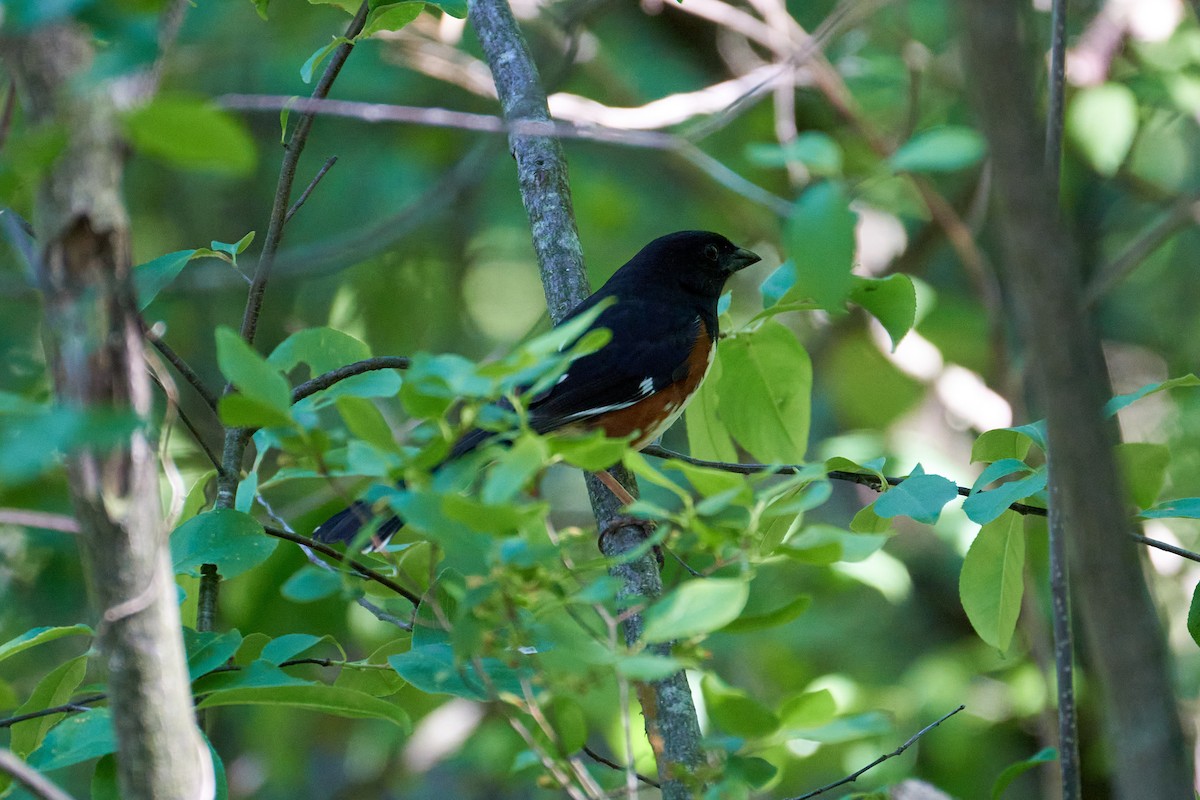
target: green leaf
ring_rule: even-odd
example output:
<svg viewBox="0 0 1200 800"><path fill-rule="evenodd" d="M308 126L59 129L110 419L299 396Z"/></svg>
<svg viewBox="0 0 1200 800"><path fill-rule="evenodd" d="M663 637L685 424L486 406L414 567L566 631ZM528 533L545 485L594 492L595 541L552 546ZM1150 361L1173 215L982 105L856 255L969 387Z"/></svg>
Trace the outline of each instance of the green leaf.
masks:
<svg viewBox="0 0 1200 800"><path fill-rule="evenodd" d="M102 757L98 760L94 770L91 785L91 800L121 800L118 781L116 761L114 755L110 754Z"/></svg>
<svg viewBox="0 0 1200 800"><path fill-rule="evenodd" d="M236 257L246 250L253 241L255 237L255 231L250 231L241 238L237 242L227 243L214 240L210 242L210 249L215 253L223 254L228 257L230 262L236 264Z"/></svg>
<svg viewBox="0 0 1200 800"><path fill-rule="evenodd" d="M1118 171L1133 143L1138 128L1138 112L1136 96L1129 88L1120 84L1108 83L1079 90L1071 100L1066 111L1065 128L1069 138L1097 172L1109 178Z"/></svg>
<svg viewBox="0 0 1200 800"><path fill-rule="evenodd" d="M973 129L964 126L946 125L919 132L898 148L889 160L893 170L909 172L948 172L963 169L979 162L985 154L986 143L982 135Z"/></svg>
<svg viewBox="0 0 1200 800"><path fill-rule="evenodd" d="M1183 498L1164 502L1140 512L1138 516L1144 519L1173 518L1185 518L1200 519L1200 496L1191 498Z"/></svg>
<svg viewBox="0 0 1200 800"><path fill-rule="evenodd" d="M643 652L638 654L618 656L615 662L615 669L627 679L646 682L662 680L675 674L686 668L687 664L679 659L667 656L661 656Z"/></svg>
<svg viewBox="0 0 1200 800"><path fill-rule="evenodd" d="M248 175L253 169L257 158L253 139L238 119L204 99L186 96L160 94L148 104L126 113L123 119L124 129L135 149L184 170L219 173L234 176Z"/></svg>
<svg viewBox="0 0 1200 800"><path fill-rule="evenodd" d="M1008 651L1019 615L1023 589L1023 573L1025 558L1024 526L1022 516L1007 510L997 519L983 526L966 554L960 576L959 589L961 602L970 622L981 639L1002 652Z"/></svg>
<svg viewBox="0 0 1200 800"><path fill-rule="evenodd" d="M224 665L237 653L243 642L242 634L235 629L225 632L198 632L184 627L183 638L187 654L189 674L193 680Z"/></svg>
<svg viewBox="0 0 1200 800"><path fill-rule="evenodd" d="M426 5L432 6L440 9L451 16L461 19L465 19L468 14L468 5L467 0L426 0Z"/></svg>
<svg viewBox="0 0 1200 800"><path fill-rule="evenodd" d="M132 275L139 309L144 310L163 288L170 284L178 275L197 251L193 249L178 251L166 254L143 264L134 267Z"/></svg>
<svg viewBox="0 0 1200 800"><path fill-rule="evenodd" d="M932 525L937 521L944 506L958 497L957 485L943 476L926 474L918 463L912 474L898 485L891 488L878 498L874 505L877 514L883 517L890 518L902 515L908 516L917 521Z"/></svg>
<svg viewBox="0 0 1200 800"><path fill-rule="evenodd" d="M646 642L653 643L693 637L719 629L736 619L746 604L749 596L749 585L747 581L735 578L708 578L685 582L653 605L645 612L645 626L643 638Z"/></svg>
<svg viewBox="0 0 1200 800"><path fill-rule="evenodd" d="M779 549L779 553L793 559L809 563L828 564L840 561L857 562L864 560L884 546L889 537L878 533L865 533L849 532L828 524L815 524L807 527L801 532L791 538Z"/></svg>
<svg viewBox="0 0 1200 800"><path fill-rule="evenodd" d="M399 447L391 428L379 410L371 401L361 398L349 396L336 398L335 404L349 431L356 437L384 451L398 451Z"/></svg>
<svg viewBox="0 0 1200 800"><path fill-rule="evenodd" d="M869 712L840 718L823 725L803 731L802 738L826 744L833 744L892 733L893 727L887 716L879 712Z"/></svg>
<svg viewBox="0 0 1200 800"><path fill-rule="evenodd" d="M809 573L803 565L787 558L776 557L768 559L757 565L750 583L747 601L738 617L720 630L725 633L738 633L760 630L780 625L795 619L808 609L812 601L812 596L798 591Z"/></svg>
<svg viewBox="0 0 1200 800"><path fill-rule="evenodd" d="M230 509L217 509L197 516L177 528L170 537L172 558L176 574L198 575L200 565L208 563L217 564L222 577L229 579L265 561L276 549L279 540L265 535L261 524L247 514Z"/></svg>
<svg viewBox="0 0 1200 800"><path fill-rule="evenodd" d="M836 701L829 690L822 689L805 693L789 698L783 705L780 715L784 727L789 730L794 729L816 728L827 724L833 720L837 711Z"/></svg>
<svg viewBox="0 0 1200 800"><path fill-rule="evenodd" d="M348 364L367 359L371 356L370 348L362 341L339 330L327 327L316 327L303 329L290 335L274 349L267 359L269 364L286 373L302 363L308 364L314 377Z"/></svg>
<svg viewBox="0 0 1200 800"><path fill-rule="evenodd" d="M1199 583L1193 593L1187 618L1187 629L1194 642L1200 645L1200 585Z"/></svg>
<svg viewBox="0 0 1200 800"><path fill-rule="evenodd" d="M363 693L340 687L321 684L261 687L248 687L217 691L211 694L197 706L197 710L230 705L254 705L285 706L306 709L349 718L371 718L389 721L408 732L411 728L411 722L405 711L397 705Z"/></svg>
<svg viewBox="0 0 1200 800"><path fill-rule="evenodd" d="M1169 448L1163 444L1143 442L1125 442L1117 445L1116 450L1117 460L1123 476L1128 500L1138 509L1152 506L1162 489L1170 456Z"/></svg>
<svg viewBox="0 0 1200 800"><path fill-rule="evenodd" d="M1139 399L1158 392L1175 388L1200 386L1200 378L1193 374L1188 374L1161 382L1148 384L1130 393L1115 396L1106 403L1105 410L1106 415L1112 416Z"/></svg>
<svg viewBox="0 0 1200 800"><path fill-rule="evenodd" d="M268 7L271 0L251 0L255 7L256 12L262 20L267 21L268 19Z"/></svg>
<svg viewBox="0 0 1200 800"><path fill-rule="evenodd" d="M692 398L685 412L685 421L689 450L693 457L709 460L736 462L738 458L736 447L731 436L719 416L719 385L722 372L721 361L718 347L718 353L706 378Z"/></svg>
<svg viewBox="0 0 1200 800"><path fill-rule="evenodd" d="M755 165L769 167L786 167L789 162L798 162L803 164L812 175L820 177L837 177L841 175L843 166L843 154L841 146L829 135L818 131L804 131L786 145L758 143L750 143L746 149L747 159Z"/></svg>
<svg viewBox="0 0 1200 800"><path fill-rule="evenodd" d="M976 492L967 497L963 503L963 510L972 521L982 525L992 522L1008 509L1011 504L1031 497L1046 487L1047 473L1044 466L1024 478L1003 484L992 490Z"/></svg>
<svg viewBox="0 0 1200 800"><path fill-rule="evenodd" d="M278 369L269 364L232 329L221 325L216 332L217 358L222 374L240 390L243 395L283 414L287 415L291 405L291 396L287 381Z"/></svg>
<svg viewBox="0 0 1200 800"><path fill-rule="evenodd" d="M1011 764L1002 771L993 785L991 793L991 800L998 800L1009 786L1015 779L1029 770L1041 764L1056 761L1058 754L1056 748L1048 747L1027 759Z"/></svg>
<svg viewBox="0 0 1200 800"><path fill-rule="evenodd" d="M0 645L0 662L28 649L44 643L68 636L77 635L93 635L94 631L89 626L80 624L70 626L44 627L34 628Z"/></svg>
<svg viewBox="0 0 1200 800"><path fill-rule="evenodd" d="M261 689L275 687L286 687L315 685L315 681L305 680L289 674L274 664L261 660L256 660L239 669L211 673L196 681L193 686L193 692L196 696L239 689Z"/></svg>
<svg viewBox="0 0 1200 800"><path fill-rule="evenodd" d="M325 59L340 45L351 41L343 37L335 37L331 42L315 51L303 64L300 71L300 76L305 84L311 84L315 71ZM360 3L354 3L355 9Z"/></svg>
<svg viewBox="0 0 1200 800"><path fill-rule="evenodd" d="M755 789L761 789L774 779L779 770L775 765L763 758L755 756L731 755L726 762L726 778L738 781Z"/></svg>
<svg viewBox="0 0 1200 800"><path fill-rule="evenodd" d="M338 592L342 586L341 578L335 573L328 570L307 565L291 575L281 588L281 592L284 597L295 602L306 603L322 599Z"/></svg>
<svg viewBox="0 0 1200 800"><path fill-rule="evenodd" d="M722 340L719 345L719 356L722 366L717 387L719 416L735 439L758 460L768 463L794 463L802 460L807 449L811 409L812 365L807 353L791 331L774 321L768 321L755 331Z"/></svg>
<svg viewBox="0 0 1200 800"><path fill-rule="evenodd" d="M300 634L296 633L283 635L271 640L263 649L260 658L270 664L278 665L314 647L321 642L323 637L307 634Z"/></svg>
<svg viewBox="0 0 1200 800"><path fill-rule="evenodd" d="M779 718L761 703L742 690L728 686L714 675L710 674L704 676L701 684L707 711L712 720L724 731L730 734L744 738L761 738L769 735L778 729L780 724Z"/></svg>
<svg viewBox="0 0 1200 800"><path fill-rule="evenodd" d="M549 456L548 449L543 439L533 435L524 434L511 447L501 454L495 463L488 469L480 493L480 498L485 504L498 505L512 502L517 496L544 468Z"/></svg>
<svg viewBox="0 0 1200 800"><path fill-rule="evenodd" d="M360 36L367 37L381 31L398 31L417 18L424 8L424 2L411 0L405 2L391 3L374 7L369 13L362 32Z"/></svg>
<svg viewBox="0 0 1200 800"><path fill-rule="evenodd" d="M852 211L841 184L833 180L810 185L796 202L785 228L784 242L787 255L795 264L796 283L780 301L812 299L822 308L835 313L843 312L845 301L853 287L851 269L855 252L855 228L857 217Z"/></svg>
<svg viewBox="0 0 1200 800"><path fill-rule="evenodd" d="M287 427L292 425L293 421L290 415L274 406L240 394L231 394L219 398L218 411L221 421L230 427Z"/></svg>
<svg viewBox="0 0 1200 800"><path fill-rule="evenodd" d="M889 335L893 345L893 352L900 341L914 327L916 315L916 293L912 281L908 276L897 273L882 279L854 277L850 300L865 309L877 318Z"/></svg>
<svg viewBox="0 0 1200 800"><path fill-rule="evenodd" d="M88 656L85 654L62 663L41 679L27 700L12 713L14 717L63 705L70 700L86 674ZM65 717L65 713L59 713L30 719L13 724L10 728L9 748L20 757L25 758L41 744L49 730Z"/></svg>
<svg viewBox="0 0 1200 800"><path fill-rule="evenodd" d="M578 752L587 744L588 724L583 708L575 701L568 696L560 696L555 698L549 709L548 717L554 731L557 735L560 751L566 753Z"/></svg>
<svg viewBox="0 0 1200 800"><path fill-rule="evenodd" d="M611 439L604 436L602 431L595 431L586 435L551 435L545 439L550 454L561 459L572 466L588 471L597 471L608 468L621 461L622 457L628 448L628 444L625 439Z"/></svg>
<svg viewBox="0 0 1200 800"><path fill-rule="evenodd" d="M477 666L482 666L496 691L521 695L521 687L518 672L495 659L485 658L478 661L460 662L454 655L451 645L446 642L416 646L407 652L389 657L388 662L398 674L415 687L427 693L446 694L482 701L491 699L487 688L476 672Z"/></svg>
<svg viewBox="0 0 1200 800"><path fill-rule="evenodd" d="M987 430L978 436L972 446L971 462L992 462L1008 458L1023 460L1029 451L1032 441L1027 435L1009 428Z"/></svg>
<svg viewBox="0 0 1200 800"><path fill-rule="evenodd" d="M116 748L115 734L109 708L96 708L67 718L51 729L40 746L28 758L29 765L42 772L48 772L112 753Z"/></svg>

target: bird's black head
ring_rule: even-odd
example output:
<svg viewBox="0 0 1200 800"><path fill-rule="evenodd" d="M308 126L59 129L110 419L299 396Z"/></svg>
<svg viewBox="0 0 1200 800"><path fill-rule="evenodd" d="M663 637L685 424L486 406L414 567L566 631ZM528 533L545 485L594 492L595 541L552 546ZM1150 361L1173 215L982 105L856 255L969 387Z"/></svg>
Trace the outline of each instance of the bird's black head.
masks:
<svg viewBox="0 0 1200 800"><path fill-rule="evenodd" d="M639 282L682 288L690 293L714 300L719 297L730 275L760 260L759 256L749 250L738 247L720 234L703 231L681 231L663 236L647 244L618 272L635 274Z"/></svg>

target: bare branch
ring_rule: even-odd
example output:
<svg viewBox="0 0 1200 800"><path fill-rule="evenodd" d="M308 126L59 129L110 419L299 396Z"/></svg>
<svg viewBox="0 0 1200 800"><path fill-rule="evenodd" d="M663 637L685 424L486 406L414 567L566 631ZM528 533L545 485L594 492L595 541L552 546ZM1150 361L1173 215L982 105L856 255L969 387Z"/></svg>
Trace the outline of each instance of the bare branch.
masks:
<svg viewBox="0 0 1200 800"><path fill-rule="evenodd" d="M217 98L217 104L229 109L255 111L278 111L286 106L315 113L357 119L364 122L392 122L523 136L582 140L614 145L674 152L679 154L723 186L783 216L790 212L790 203L751 182L703 151L685 137L653 130L628 130L604 126L535 119L503 119L488 115L437 108L414 107L340 100L298 99L277 95L228 94Z"/></svg>
<svg viewBox="0 0 1200 800"><path fill-rule="evenodd" d="M69 516L44 512L13 508L0 508L0 524L7 524L58 531L66 533L77 534L81 531L78 521Z"/></svg>
<svg viewBox="0 0 1200 800"><path fill-rule="evenodd" d="M336 163L338 156L331 156L326 161L299 197L288 210L283 221L285 225L302 206L306 201L312 192L332 166Z"/></svg>
<svg viewBox="0 0 1200 800"><path fill-rule="evenodd" d="M912 736L900 746L889 753L882 755L870 763L848 776L820 788L796 797L790 800L806 800L824 793L834 788L856 781L858 777L887 760L900 755L924 735L940 725L951 717L965 709L964 704L960 706L923 728Z"/></svg>
<svg viewBox="0 0 1200 800"><path fill-rule="evenodd" d="M380 356L345 365L315 377L295 387L292 391L292 402L295 403L318 392L328 388L345 379L367 372L386 369L407 369L411 363L411 358L396 356Z"/></svg>
<svg viewBox="0 0 1200 800"><path fill-rule="evenodd" d="M33 796L41 800L73 800L69 795L10 750L0 747L0 770L9 774L15 781L23 786Z"/></svg>
<svg viewBox="0 0 1200 800"><path fill-rule="evenodd" d="M362 577L376 582L408 600L416 606L420 603L420 596L371 568L349 555L341 552L321 542L272 526L264 526L264 532L273 537L293 542L316 551L350 567Z"/></svg>

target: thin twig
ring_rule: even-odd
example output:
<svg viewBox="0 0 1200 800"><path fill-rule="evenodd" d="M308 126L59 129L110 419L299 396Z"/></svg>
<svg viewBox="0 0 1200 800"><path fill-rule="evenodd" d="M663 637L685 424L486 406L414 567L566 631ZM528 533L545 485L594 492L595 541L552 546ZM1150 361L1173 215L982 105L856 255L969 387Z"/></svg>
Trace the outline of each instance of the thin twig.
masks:
<svg viewBox="0 0 1200 800"><path fill-rule="evenodd" d="M792 800L807 800L839 786L854 782L859 777L871 769L887 760L900 755L920 738L956 714L965 709L965 704L960 706L923 728L892 752L882 755L853 774L815 790L791 799Z"/></svg>
<svg viewBox="0 0 1200 800"><path fill-rule="evenodd" d="M399 356L379 356L345 365L317 376L295 387L292 391L292 402L295 403L350 377L372 371L387 369L407 369L411 363L411 359Z"/></svg>
<svg viewBox="0 0 1200 800"><path fill-rule="evenodd" d="M306 201L312 192L332 166L335 164L338 158L337 156L331 156L326 161L299 197L286 212L283 222L285 224L290 221L294 215Z"/></svg>
<svg viewBox="0 0 1200 800"><path fill-rule="evenodd" d="M788 213L791 207L787 200L773 194L742 177L684 137L654 130L628 130L598 125L584 125L558 121L521 119L506 120L490 115L442 109L323 99L296 99L280 95L226 94L217 99L218 105L229 109L253 111L277 111L285 107L310 113L349 118L371 123L382 122L401 123L484 132L583 140L615 145L675 152L696 166L720 184L782 215Z"/></svg>
<svg viewBox="0 0 1200 800"><path fill-rule="evenodd" d="M416 606L420 601L420 596L348 555L340 552L326 544L273 526L264 526L264 532L273 537L299 544L321 553L354 569L360 576L373 581L390 589L394 592L406 598Z"/></svg>
<svg viewBox="0 0 1200 800"><path fill-rule="evenodd" d="M100 693L91 695L60 705L6 718L0 720L0 730L28 720L37 719L61 713L77 712L83 710L87 710L86 706L106 700L107 694Z"/></svg>
<svg viewBox="0 0 1200 800"><path fill-rule="evenodd" d="M141 324L145 336L159 352L199 394L209 408L215 412L217 408L218 399L215 393L207 387L192 367L175 351L164 341L156 330L142 319Z"/></svg>
<svg viewBox="0 0 1200 800"><path fill-rule="evenodd" d="M1200 562L1200 554L1131 531L1129 535L1136 541L1148 546L1162 550L1195 562Z"/></svg>
<svg viewBox="0 0 1200 800"><path fill-rule="evenodd" d="M699 459L655 445L649 445L641 451L645 455L682 461L689 464L744 475L765 473L780 474L796 474L804 468L799 465L771 465L756 463L742 463L722 462ZM877 475L834 470L825 473L828 479L855 483L878 491L883 490ZM1130 538L1144 544L1200 563L1200 554L1129 531ZM1024 516L1047 516L1047 509L1014 501L1008 508ZM907 478L890 476L884 476L885 483L890 486L901 485ZM965 497L970 496L972 488L956 485L957 495ZM691 572L691 568L683 565Z"/></svg>
<svg viewBox="0 0 1200 800"><path fill-rule="evenodd" d="M1142 264L1154 251L1187 225L1195 223L1200 212L1200 195L1188 195L1178 199L1174 204L1142 231L1112 260L1099 268L1084 289L1084 303L1091 308L1111 290L1113 286Z"/></svg>
<svg viewBox="0 0 1200 800"><path fill-rule="evenodd" d="M292 188L299 159L310 134L315 118L315 113L302 111L286 146L267 230L248 294L240 330L241 337L248 344L253 344L272 267L281 240ZM236 484L249 438L247 431L241 428L227 428L222 456L223 469L218 482L217 508L233 507ZM323 73L312 94L313 99L325 99L354 46L355 38L362 31L368 11L368 3L364 0L347 29L342 43L335 48ZM210 591L215 589L214 578L209 578L206 585ZM232 385L226 384L225 393L232 391Z"/></svg>
<svg viewBox="0 0 1200 800"><path fill-rule="evenodd" d="M253 343L268 281L275 254L281 241L292 187L299 159L307 142L316 114L299 106L304 101L298 101L293 107L301 113L286 146L273 206L260 257L256 266L241 325L241 337L249 344ZM312 100L322 100L327 96L355 44L355 39L362 30L368 11L368 3L364 1L346 30L343 41L330 55L329 62L311 96Z"/></svg>
<svg viewBox="0 0 1200 800"><path fill-rule="evenodd" d="M582 748L582 752L595 761L616 770L624 772L627 768L601 755L586 745ZM639 782L646 784L655 788L660 788L660 784L651 778L635 772L636 777Z"/></svg>
<svg viewBox="0 0 1200 800"><path fill-rule="evenodd" d="M381 621L395 626L403 630L411 632L414 627L413 623L402 619L385 611L385 610L373 604L364 597L358 597L356 600L357 604L364 608Z"/></svg>
<svg viewBox="0 0 1200 800"><path fill-rule="evenodd" d="M16 104L16 87L15 82L10 79L0 112L0 150L2 150L10 132Z"/></svg>
<svg viewBox="0 0 1200 800"><path fill-rule="evenodd" d="M11 508L0 508L0 524L7 524L58 531L66 533L78 534L80 530L79 523L72 517L53 513Z"/></svg>
<svg viewBox="0 0 1200 800"><path fill-rule="evenodd" d="M42 800L73 800L69 795L10 750L6 748L0 748L0 770L9 774L15 781L23 786L33 796Z"/></svg>

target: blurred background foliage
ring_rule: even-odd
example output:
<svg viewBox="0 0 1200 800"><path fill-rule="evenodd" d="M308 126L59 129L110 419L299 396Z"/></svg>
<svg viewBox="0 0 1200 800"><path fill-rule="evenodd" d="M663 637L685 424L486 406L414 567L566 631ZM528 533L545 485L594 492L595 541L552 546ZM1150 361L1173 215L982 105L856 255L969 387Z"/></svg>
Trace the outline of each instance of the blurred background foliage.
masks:
<svg viewBox="0 0 1200 800"><path fill-rule="evenodd" d="M819 39L826 67L801 61L786 92L767 91L738 113L682 114L668 127L683 134L720 118L698 146L737 174L789 202L820 176L844 180L857 212L856 273L880 277L898 271L917 279L917 328L894 351L881 326L860 310L781 315L813 359L812 417L808 458L885 459L888 474L907 474L916 464L968 486L978 473L969 449L979 431L1031 421L1007 298L997 295L987 159L953 155L947 168L920 168L922 184L945 202L976 244L956 249L892 154L915 134L946 125L971 126L952 3L924 0L726 4L714 1L619 3L602 0L514 1L550 90L653 116L644 104L678 95L675 105L703 107L698 91L770 66L776 58L738 32L737 11L773 31L782 12ZM953 506L931 527L900 518L882 551L859 563L797 565L770 578L813 598L803 615L770 630L714 634L704 642L710 672L778 712L781 698L824 689L858 727L774 744L760 753L781 770L770 795L794 796L852 772L962 702L968 711L859 780L859 790L917 776L959 799L985 797L1002 769L1054 743L1043 525L1029 522L1027 593L1015 641L1000 654L976 637L958 601L959 568L977 527ZM262 353L304 327L328 325L364 340L375 354L458 353L474 360L496 358L548 325L530 236L502 135L321 116L297 178L302 187L328 155L339 159L287 230L258 330ZM1083 244L1116 392L1194 371L1200 358L1195 218L1200 180L1200 28L1178 0L1073 3L1063 187L1065 212ZM231 95L307 95L301 65L345 28L346 16L337 6L275 0L262 20L251 2L200 0L188 12L165 64L155 114L131 109L124 118L132 143L124 182L137 262L265 230L281 154L279 113L223 112L202 135L219 137L224 155L209 162L186 153L194 129L171 127L170 104ZM411 736L382 721L349 720L272 707L222 708L209 735L226 762L231 797L550 797L513 763L526 747L502 719L478 704L405 688L397 696L417 726ZM662 150L567 140L575 209L594 287L652 237L685 227L718 230L765 257L733 280L730 318L739 325L763 308L760 286L786 258L804 253L777 211L723 185L683 156ZM333 91L334 98L496 114L475 40L463 22L432 9L399 32L384 32L357 46ZM308 602L300 589L280 591L306 562L293 548L279 547L265 564L222 585L219 629L333 636L359 658L393 640L395 630L335 595ZM67 534L0 524L0 641L38 625L69 625L89 618L76 541ZM197 260L148 307L147 318L211 386L221 386L213 330L241 319L246 282L228 263ZM159 0L0 3L8 34L68 13L92 27L100 45L94 80L118 80L158 58ZM34 401L50 397L39 335L40 310L26 264L8 237L0 246L0 386ZM1166 442L1172 453L1162 498L1200 495L1200 395L1186 388L1144 400L1120 416L1125 440ZM1190 708L1200 683L1200 659L1185 627L1188 600L1200 574L1189 562L1151 551L1148 571L1176 652L1180 693ZM67 133L16 126L0 151L0 188L5 204L31 217L33 184ZM80 651L70 636L4 663L0 709L16 708L46 670ZM555 468L541 487L557 527L591 524L578 472ZM64 481L50 476L0 486L0 506L70 513ZM1086 796L1103 792L1107 779L1085 662L1080 685ZM280 496L274 509L303 533L337 503L321 490ZM876 495L863 487L835 485L831 500L808 519L843 526ZM210 467L183 432L175 432L171 454L191 486ZM1047 767L1018 778L1009 797L1056 797L1056 774ZM1195 549L1194 522L1152 521L1147 534ZM1049 17L1041 6L1028 9L1031 58L1043 52ZM183 404L213 442L220 429L182 386ZM583 709L605 737L619 737L613 708ZM55 776L84 797L90 772L82 769ZM394 428L406 425L399 402L378 404ZM665 446L687 450L683 424L666 435ZM668 558L667 583L687 577ZM249 273L257 249L253 245L238 262ZM750 80L718 107L754 87Z"/></svg>

